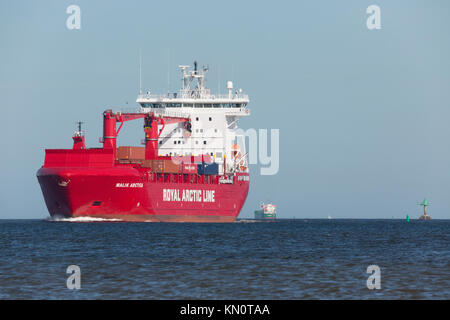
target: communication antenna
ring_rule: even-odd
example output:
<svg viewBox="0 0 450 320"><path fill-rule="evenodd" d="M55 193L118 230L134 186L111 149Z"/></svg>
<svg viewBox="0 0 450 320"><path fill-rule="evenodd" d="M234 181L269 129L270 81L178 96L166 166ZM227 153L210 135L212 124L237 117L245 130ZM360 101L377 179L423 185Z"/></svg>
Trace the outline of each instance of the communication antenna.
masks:
<svg viewBox="0 0 450 320"><path fill-rule="evenodd" d="M168 49L168 94L170 94L170 49Z"/></svg>
<svg viewBox="0 0 450 320"><path fill-rule="evenodd" d="M220 96L220 84L221 86L220 81L220 65L218 65L218 93Z"/></svg>
<svg viewBox="0 0 450 320"><path fill-rule="evenodd" d="M231 79L234 80L234 64L232 64L231 73Z"/></svg>
<svg viewBox="0 0 450 320"><path fill-rule="evenodd" d="M142 57L141 50L140 48L139 55L139 93L142 94L142 79L141 75L142 71L141 73L142 65Z"/></svg>

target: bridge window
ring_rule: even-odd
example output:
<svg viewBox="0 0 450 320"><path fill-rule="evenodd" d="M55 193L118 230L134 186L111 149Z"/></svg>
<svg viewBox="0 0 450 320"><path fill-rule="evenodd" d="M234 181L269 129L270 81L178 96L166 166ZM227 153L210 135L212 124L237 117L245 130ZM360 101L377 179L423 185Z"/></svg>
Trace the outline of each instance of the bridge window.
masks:
<svg viewBox="0 0 450 320"><path fill-rule="evenodd" d="M141 103L141 106L144 108L158 108L160 107L159 104L149 103Z"/></svg>
<svg viewBox="0 0 450 320"><path fill-rule="evenodd" d="M214 109L215 108L217 108L221 107L221 104L213 104Z"/></svg>
<svg viewBox="0 0 450 320"><path fill-rule="evenodd" d="M185 103L184 102L183 107L192 108L193 106L193 104Z"/></svg>
<svg viewBox="0 0 450 320"><path fill-rule="evenodd" d="M225 108L230 108L230 104L228 103L224 103L223 106Z"/></svg>

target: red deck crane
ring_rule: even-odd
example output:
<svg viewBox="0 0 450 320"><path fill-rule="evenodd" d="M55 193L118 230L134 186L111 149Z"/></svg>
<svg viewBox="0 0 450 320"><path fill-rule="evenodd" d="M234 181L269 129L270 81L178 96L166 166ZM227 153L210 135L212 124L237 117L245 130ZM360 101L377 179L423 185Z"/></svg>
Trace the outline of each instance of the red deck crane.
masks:
<svg viewBox="0 0 450 320"><path fill-rule="evenodd" d="M158 140L166 124L181 123L183 122L190 123L190 119L185 117L178 117L170 116L164 117L155 115L154 112L144 113L120 113L122 112L113 113L112 110L106 110L103 114L104 118L103 129L103 149L113 149L114 160L116 157L116 139L124 123L124 122L139 119L144 119L145 145L145 159L149 160L158 158ZM116 126L117 122L121 122L121 124L116 132ZM161 129L158 133L158 125L162 125Z"/></svg>

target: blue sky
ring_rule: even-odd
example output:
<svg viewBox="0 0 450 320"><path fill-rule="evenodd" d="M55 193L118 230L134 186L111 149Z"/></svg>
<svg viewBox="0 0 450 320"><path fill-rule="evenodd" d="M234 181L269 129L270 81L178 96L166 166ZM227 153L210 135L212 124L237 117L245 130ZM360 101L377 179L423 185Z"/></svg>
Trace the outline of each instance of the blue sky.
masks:
<svg viewBox="0 0 450 320"><path fill-rule="evenodd" d="M44 161L44 148L70 148L76 120L84 120L88 146L97 147L102 128L101 112L108 107L134 107L138 89L138 56L141 48L143 59L143 87L156 92L167 92L169 71L172 91L179 88L177 64L192 64L193 59L210 66L209 87L216 92L220 81L223 93L226 80L231 80L250 95L252 116L241 120L242 128L280 128L280 172L273 176L261 176L257 165L251 167L252 180L251 191L240 217L251 217L260 201L269 199L277 205L280 217L317 218L364 218L419 217L420 209L416 204L426 197L432 203L428 212L435 218L450 218L450 89L450 5L448 1L226 1L61 1L0 1L0 94L2 115L0 164L3 169L0 187L0 218L44 218L48 215L35 174ZM118 144L137 145L142 137L141 123L128 124L121 133ZM81 30L68 30L66 9L71 3L81 7ZM381 30L368 30L366 8L374 3L381 7Z"/></svg>

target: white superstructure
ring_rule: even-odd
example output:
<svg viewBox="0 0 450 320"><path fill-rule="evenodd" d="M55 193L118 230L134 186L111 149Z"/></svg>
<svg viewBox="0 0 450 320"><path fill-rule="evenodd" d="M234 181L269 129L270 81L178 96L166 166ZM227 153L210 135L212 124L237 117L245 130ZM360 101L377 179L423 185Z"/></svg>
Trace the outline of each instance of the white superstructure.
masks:
<svg viewBox="0 0 450 320"><path fill-rule="evenodd" d="M261 206L261 208L265 214L276 214L276 206L271 203L267 204L262 203Z"/></svg>
<svg viewBox="0 0 450 320"><path fill-rule="evenodd" d="M159 139L159 155L163 156L168 155L193 155L210 154L219 165L221 173L224 169L223 164L226 163L226 172L248 172L248 165L244 139L237 136L237 122L241 117L250 115L250 111L247 107L249 100L248 95L242 94L242 88L234 91L232 81L227 81L227 87L228 93L224 95L212 94L206 86L206 80L205 75L209 68L204 67L200 70L196 69L198 64L194 61L194 70L189 70L191 66L179 65L182 72L182 88L176 93L169 93L165 95L155 95L149 91L145 94L140 93L136 101L140 104L142 112L152 112L166 116L173 116L191 118L191 128L182 123L170 124L166 126Z"/></svg>

